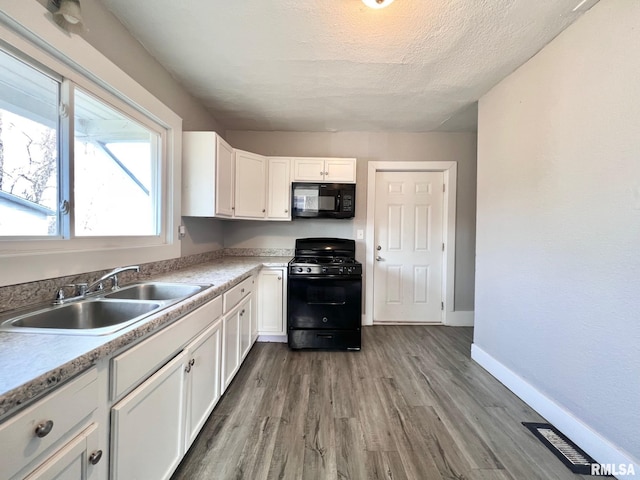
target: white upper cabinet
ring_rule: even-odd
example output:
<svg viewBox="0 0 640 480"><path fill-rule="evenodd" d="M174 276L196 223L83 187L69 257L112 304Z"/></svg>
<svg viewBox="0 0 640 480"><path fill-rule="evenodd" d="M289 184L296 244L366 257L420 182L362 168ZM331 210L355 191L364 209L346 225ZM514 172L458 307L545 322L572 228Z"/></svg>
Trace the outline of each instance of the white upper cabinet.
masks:
<svg viewBox="0 0 640 480"><path fill-rule="evenodd" d="M182 185L182 216L234 218L241 219L291 221L291 182L356 183L356 158L268 157L233 148L215 132L183 132Z"/></svg>
<svg viewBox="0 0 640 480"><path fill-rule="evenodd" d="M290 203L291 205L291 159L287 157L269 157L268 162L267 203L267 219L272 220L291 220Z"/></svg>
<svg viewBox="0 0 640 480"><path fill-rule="evenodd" d="M293 181L302 182L323 182L346 183L356 183L356 158L310 158L293 158Z"/></svg>
<svg viewBox="0 0 640 480"><path fill-rule="evenodd" d="M186 216L217 217L229 218L233 217L234 195L234 153L233 148L214 132L183 132L182 187L182 214Z"/></svg>
<svg viewBox="0 0 640 480"><path fill-rule="evenodd" d="M267 170L267 161L266 157L252 153L235 149L235 197L234 218L253 219L264 219L266 216L266 192Z"/></svg>

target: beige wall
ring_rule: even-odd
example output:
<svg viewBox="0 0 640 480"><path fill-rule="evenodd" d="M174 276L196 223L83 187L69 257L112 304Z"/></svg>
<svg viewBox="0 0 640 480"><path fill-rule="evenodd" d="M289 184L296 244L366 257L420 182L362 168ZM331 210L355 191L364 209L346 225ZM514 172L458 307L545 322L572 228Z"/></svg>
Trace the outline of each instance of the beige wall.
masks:
<svg viewBox="0 0 640 480"><path fill-rule="evenodd" d="M640 140L640 3L636 0L611 0L600 2L522 67L501 82L479 101L476 297L474 347L496 372L500 372L515 385L522 384L527 401L601 463L619 463L625 456L640 461L640 383L639 379L640 307Z"/></svg>
<svg viewBox="0 0 640 480"><path fill-rule="evenodd" d="M194 130L217 131L224 135L224 130L199 102L183 89L181 85L162 67L108 10L97 0L82 0L81 5L85 29L81 34L83 38L156 97L180 116L183 120L183 131ZM183 219L188 234L182 241L181 248L182 256L216 250L222 246L222 232L218 221L211 219ZM46 7L49 0L37 0Z"/></svg>
<svg viewBox="0 0 640 480"><path fill-rule="evenodd" d="M357 189L356 218L352 220L327 221L323 220L296 220L290 223L268 222L225 222L224 241L226 247L260 247L293 248L295 238L310 236L336 236L356 239L356 229L366 229L367 161L458 161L458 176L455 310L473 310L474 304L475 197L476 169L476 133L383 133L351 132L329 133L227 131L226 138L234 147L266 155L281 156L325 156L357 158ZM357 251L360 261L364 261L364 241L358 241Z"/></svg>

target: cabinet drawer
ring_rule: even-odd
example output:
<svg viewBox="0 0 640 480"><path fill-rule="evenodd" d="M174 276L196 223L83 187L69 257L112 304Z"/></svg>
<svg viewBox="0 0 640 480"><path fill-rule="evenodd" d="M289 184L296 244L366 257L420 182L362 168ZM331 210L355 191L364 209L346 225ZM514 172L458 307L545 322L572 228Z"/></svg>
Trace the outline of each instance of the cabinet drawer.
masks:
<svg viewBox="0 0 640 480"><path fill-rule="evenodd" d="M218 297L198 308L156 334L120 355L112 359L111 372L111 398L115 401L139 384L152 374L176 353L183 348L186 343L207 327L211 323L222 315L222 297Z"/></svg>
<svg viewBox="0 0 640 480"><path fill-rule="evenodd" d="M224 294L224 313L228 312L236 306L240 301L240 300L253 291L255 278L253 275L232 288Z"/></svg>
<svg viewBox="0 0 640 480"><path fill-rule="evenodd" d="M12 417L0 426L0 449L2 453L2 474L6 479L11 477L51 447L72 433L76 432L75 427L89 417L98 405L98 392L97 369L93 368L78 378L68 383L23 411Z"/></svg>

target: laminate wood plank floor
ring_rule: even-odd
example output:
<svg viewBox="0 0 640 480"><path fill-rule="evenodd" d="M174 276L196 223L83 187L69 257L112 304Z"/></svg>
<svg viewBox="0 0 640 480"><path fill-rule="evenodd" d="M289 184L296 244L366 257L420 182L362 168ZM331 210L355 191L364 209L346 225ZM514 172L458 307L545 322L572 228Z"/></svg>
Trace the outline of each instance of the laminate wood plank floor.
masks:
<svg viewBox="0 0 640 480"><path fill-rule="evenodd" d="M473 329L438 326L376 326L363 328L363 348L361 352L291 352L285 344L257 343L174 475L171 480L297 479L478 480L578 480L584 477L573 474L519 422L542 422L542 418L469 358Z"/></svg>

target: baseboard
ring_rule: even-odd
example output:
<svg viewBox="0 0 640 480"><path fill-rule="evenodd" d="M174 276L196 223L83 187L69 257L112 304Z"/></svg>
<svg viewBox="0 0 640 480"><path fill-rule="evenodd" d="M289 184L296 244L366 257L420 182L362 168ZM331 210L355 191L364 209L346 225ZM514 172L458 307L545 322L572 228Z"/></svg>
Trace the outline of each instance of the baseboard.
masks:
<svg viewBox="0 0 640 480"><path fill-rule="evenodd" d="M616 477L620 480L637 480L640 473L640 462L607 440L584 423L563 407L555 402L507 367L475 344L472 344L471 357L475 361L549 422L554 425L575 443L597 461L603 464L626 465L633 464L636 475L620 475Z"/></svg>
<svg viewBox="0 0 640 480"><path fill-rule="evenodd" d="M444 324L448 326L470 327L474 326L474 311L454 311L450 312L446 312L446 316Z"/></svg>
<svg viewBox="0 0 640 480"><path fill-rule="evenodd" d="M287 343L287 336L285 335L259 335L256 342L275 343Z"/></svg>

